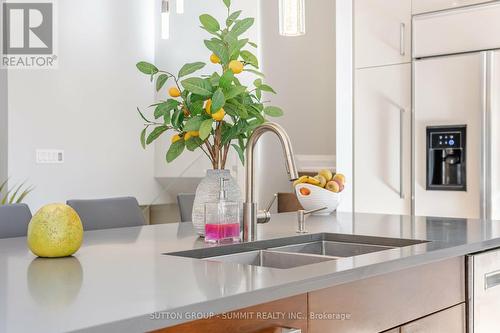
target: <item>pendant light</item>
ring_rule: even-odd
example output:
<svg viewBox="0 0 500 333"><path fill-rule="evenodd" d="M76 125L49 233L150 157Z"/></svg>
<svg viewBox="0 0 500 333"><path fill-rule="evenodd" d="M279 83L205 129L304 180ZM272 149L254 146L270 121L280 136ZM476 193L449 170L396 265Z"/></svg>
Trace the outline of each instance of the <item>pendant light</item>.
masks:
<svg viewBox="0 0 500 333"><path fill-rule="evenodd" d="M183 14L184 12L184 0L177 0L176 3L176 13L179 14Z"/></svg>
<svg viewBox="0 0 500 333"><path fill-rule="evenodd" d="M170 31L170 14L169 1L167 0L162 0L161 5L162 3L161 10L161 38L164 39L169 39Z"/></svg>
<svg viewBox="0 0 500 333"><path fill-rule="evenodd" d="M285 36L301 36L305 34L305 0L279 0L279 5L280 25L279 29L280 35Z"/></svg>

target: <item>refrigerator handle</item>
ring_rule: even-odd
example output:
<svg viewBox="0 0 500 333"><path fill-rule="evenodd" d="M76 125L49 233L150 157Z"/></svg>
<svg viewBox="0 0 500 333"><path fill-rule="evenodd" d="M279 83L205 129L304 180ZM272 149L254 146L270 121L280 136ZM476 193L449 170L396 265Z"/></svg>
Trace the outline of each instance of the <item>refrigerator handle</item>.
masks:
<svg viewBox="0 0 500 333"><path fill-rule="evenodd" d="M400 23L400 54L401 56L405 56L406 52L405 51L405 33L406 27L405 23Z"/></svg>
<svg viewBox="0 0 500 333"><path fill-rule="evenodd" d="M405 110L404 108L400 108L400 125L399 134L400 136L399 141L400 139L399 146L399 178L400 176L399 183L400 181L399 195L401 199L405 199L404 188L404 160L403 156L404 152L404 120Z"/></svg>

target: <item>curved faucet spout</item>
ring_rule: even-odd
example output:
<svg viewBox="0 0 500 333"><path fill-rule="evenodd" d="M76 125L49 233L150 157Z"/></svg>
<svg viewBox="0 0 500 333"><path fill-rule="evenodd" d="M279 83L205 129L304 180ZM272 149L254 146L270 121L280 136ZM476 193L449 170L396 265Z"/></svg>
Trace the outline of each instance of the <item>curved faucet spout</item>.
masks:
<svg viewBox="0 0 500 333"><path fill-rule="evenodd" d="M248 141L246 153L246 184L245 189L246 193L245 197L243 221L243 237L244 241L251 241L255 240L256 234L257 219L258 215L257 208L257 204L255 199L256 195L255 182L255 164L254 153L255 147L260 138L264 133L269 132L274 133L278 138L281 144L284 153L286 169L290 179L292 181L298 178L298 173L295 162L293 150L290 138L284 129L280 125L270 122L257 127Z"/></svg>

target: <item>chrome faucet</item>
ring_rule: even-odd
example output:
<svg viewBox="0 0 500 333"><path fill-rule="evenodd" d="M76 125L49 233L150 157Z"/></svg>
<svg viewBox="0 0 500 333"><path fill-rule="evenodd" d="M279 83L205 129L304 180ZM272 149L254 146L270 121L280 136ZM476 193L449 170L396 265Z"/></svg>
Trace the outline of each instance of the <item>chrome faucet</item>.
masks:
<svg viewBox="0 0 500 333"><path fill-rule="evenodd" d="M298 179L298 174L296 166L292 147L290 139L288 135L282 127L276 123L268 122L256 128L251 136L248 140L246 152L246 160L245 201L243 207L243 241L252 241L256 240L257 223L267 223L269 220L269 212L262 210L258 211L255 196L255 174L254 153L255 147L260 138L264 133L269 132L276 134L281 144L285 157L285 163L287 172L291 181Z"/></svg>

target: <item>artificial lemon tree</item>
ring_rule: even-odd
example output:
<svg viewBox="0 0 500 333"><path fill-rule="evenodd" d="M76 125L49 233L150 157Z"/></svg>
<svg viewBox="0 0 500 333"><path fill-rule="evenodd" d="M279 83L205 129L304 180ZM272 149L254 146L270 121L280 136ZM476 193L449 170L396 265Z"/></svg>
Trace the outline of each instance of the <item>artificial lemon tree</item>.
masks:
<svg viewBox="0 0 500 333"><path fill-rule="evenodd" d="M171 144L166 156L167 162L172 162L186 150L193 151L200 148L210 160L214 169L224 169L230 147L234 148L243 164L247 140L255 128L267 121L265 116L278 117L284 113L279 107L265 105L262 99L262 92L276 93L272 87L263 82L264 75L258 71L259 66L257 57L250 51L258 46L243 36L254 23L254 18L241 18L241 11L231 11L231 0L223 0L228 13L223 26L215 18L208 14L200 15L201 27L212 36L203 42L211 54L209 59L212 63L220 65L220 70L209 75L194 76L193 74L205 67L206 63L198 62L185 64L176 75L170 72L162 70L147 62L138 62L137 67L141 72L150 76L152 82L156 81L156 90L159 91L168 86L169 99L151 105L154 119L149 119L139 108L138 110L146 125L141 134L141 142L144 148L166 133L172 133ZM241 83L239 77L244 72L257 78L249 88Z"/></svg>

